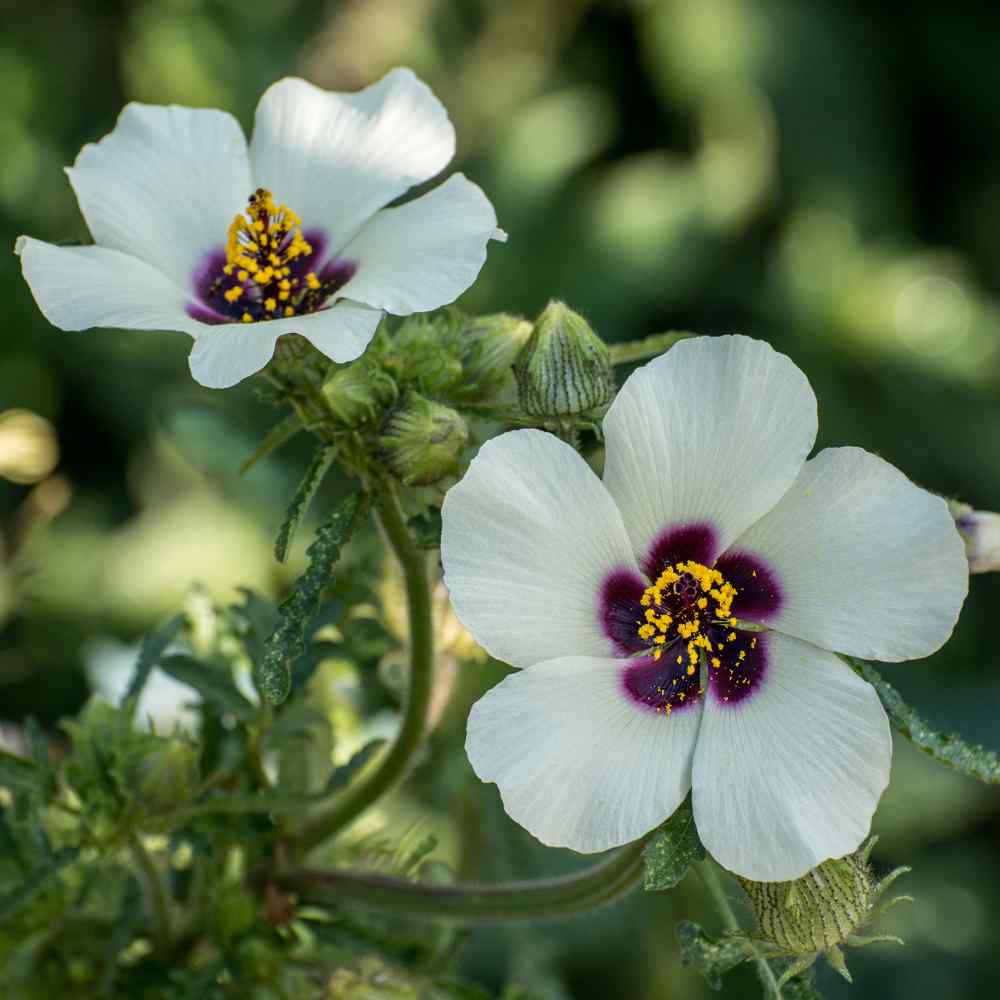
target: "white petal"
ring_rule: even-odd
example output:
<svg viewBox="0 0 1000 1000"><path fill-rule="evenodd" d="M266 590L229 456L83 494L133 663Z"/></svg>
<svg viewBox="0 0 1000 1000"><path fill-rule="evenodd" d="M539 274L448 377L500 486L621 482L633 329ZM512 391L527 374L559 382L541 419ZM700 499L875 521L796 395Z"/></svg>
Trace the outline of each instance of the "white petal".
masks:
<svg viewBox="0 0 1000 1000"><path fill-rule="evenodd" d="M99 245L135 255L168 275L180 287L190 292L193 271L207 251L225 246L228 226L243 208L252 189L245 137L236 119L219 110L131 104L122 111L114 130L97 144L87 144L67 172L92 235Z"/></svg>
<svg viewBox="0 0 1000 1000"><path fill-rule="evenodd" d="M369 221L355 239L342 250L340 256L357 263L356 275L342 288L341 293L398 315L431 310L453 301L474 282L485 261L487 244L496 234L497 215L483 191L461 174L455 174L431 192L401 206L382 210Z"/></svg>
<svg viewBox="0 0 1000 1000"><path fill-rule="evenodd" d="M376 211L412 187L438 174L455 155L455 132L446 112L431 90L408 69L396 68L374 85L355 93L327 92L301 79L287 78L271 86L262 96L257 109L250 151L255 183L270 189L277 201L285 203L302 218L304 228L320 227L327 233L333 252L346 244Z"/></svg>
<svg viewBox="0 0 1000 1000"><path fill-rule="evenodd" d="M703 711L693 767L693 805L697 829L708 851L724 868L755 881L782 881L797 878L827 859L840 857L856 849L869 831L871 818L889 778L892 745L888 720L875 691L835 655L790 637L772 633L769 637L769 664L758 689L734 706L723 704L710 692Z"/></svg>
<svg viewBox="0 0 1000 1000"><path fill-rule="evenodd" d="M625 531L616 507L594 472L570 446L542 430L518 430L495 437L483 446L463 479L447 493L443 506L442 557L446 582L456 614L481 645L497 658L519 667L569 654L607 655L612 649L598 618L602 582L616 566L636 570Z"/></svg>
<svg viewBox="0 0 1000 1000"><path fill-rule="evenodd" d="M798 479L776 507L736 542L735 548L759 554L775 570L782 593L779 611L767 620L771 627L843 653L890 662L926 656L941 646L950 635L968 589L968 567L961 538L943 500L919 488L887 462L858 448L826 449L805 465Z"/></svg>
<svg viewBox="0 0 1000 1000"><path fill-rule="evenodd" d="M589 854L636 840L672 814L689 790L692 753L701 710L699 706L664 716L638 706L623 693L620 676L625 662L612 659L570 656L543 662L508 676L474 705L469 716L466 749L474 770L482 780L497 783L508 814L543 843Z"/></svg>
<svg viewBox="0 0 1000 1000"><path fill-rule="evenodd" d="M778 501L794 480L814 442L817 426L816 399L806 378L788 357L773 350L767 343L741 336L697 337L679 343L666 354L634 372L622 388L604 420L606 447L605 484L618 505L640 560L646 558L653 540L666 528L683 523L710 522L720 552Z"/></svg>
<svg viewBox="0 0 1000 1000"><path fill-rule="evenodd" d="M256 323L204 326L189 356L190 371L197 382L209 388L229 388L263 368L271 360L280 331L278 328L280 321L265 321Z"/></svg>
<svg viewBox="0 0 1000 1000"><path fill-rule="evenodd" d="M348 300L341 300L331 307L299 316L246 324L200 325L200 335L190 357L191 372L197 381L210 388L228 388L263 368L271 360L278 337L284 334L300 334L331 359L341 363L353 360L360 356L372 338L382 316L382 312Z"/></svg>
<svg viewBox="0 0 1000 1000"><path fill-rule="evenodd" d="M126 254L97 246L61 247L23 236L17 240L15 252L20 255L23 274L41 311L48 321L60 329L71 331L100 327L183 331L195 336L207 327L185 314L185 294L164 275L144 262Z"/></svg>

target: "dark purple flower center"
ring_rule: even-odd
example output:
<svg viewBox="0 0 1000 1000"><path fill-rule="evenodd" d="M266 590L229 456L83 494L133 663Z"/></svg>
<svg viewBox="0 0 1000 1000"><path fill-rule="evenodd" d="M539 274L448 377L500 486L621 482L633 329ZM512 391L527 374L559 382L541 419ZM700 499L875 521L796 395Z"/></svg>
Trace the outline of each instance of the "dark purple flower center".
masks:
<svg viewBox="0 0 1000 1000"><path fill-rule="evenodd" d="M246 213L237 215L230 227L225 247L211 252L196 270L193 281L198 301L188 305L188 314L202 322L213 324L235 322L249 323L312 313L323 307L332 295L347 283L358 269L353 262L334 258L319 266L327 242L319 231L303 232L300 218L286 206L276 204L268 191L259 187L249 198Z"/></svg>
<svg viewBox="0 0 1000 1000"><path fill-rule="evenodd" d="M622 683L630 698L664 715L697 703L706 686L718 704L737 704L757 689L767 669L768 637L760 627L777 613L783 597L775 572L754 554L731 550L716 558L717 548L714 528L704 523L674 527L655 540L643 565L647 580L628 570L616 570L605 579L600 598L600 613L605 632L618 652L635 658L623 672Z"/></svg>

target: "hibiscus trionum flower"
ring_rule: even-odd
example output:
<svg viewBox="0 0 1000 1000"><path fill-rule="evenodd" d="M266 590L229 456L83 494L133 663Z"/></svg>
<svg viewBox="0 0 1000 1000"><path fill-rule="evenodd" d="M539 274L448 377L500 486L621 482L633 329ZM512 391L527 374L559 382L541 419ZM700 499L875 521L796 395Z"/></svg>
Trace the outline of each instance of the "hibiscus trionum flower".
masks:
<svg viewBox="0 0 1000 1000"><path fill-rule="evenodd" d="M358 93L328 93L300 79L283 79L260 98L249 148L236 118L220 110L128 104L110 135L84 148L67 173L96 246L60 247L22 236L15 247L40 310L52 324L65 330L110 327L184 331L196 339L190 360L193 377L209 387L229 387L268 364L280 335L298 332L336 362L351 361L363 352L384 312L403 315L434 309L452 301L472 284L484 262L489 239L504 239L491 204L479 187L458 173L427 194L400 205L385 207L412 187L436 176L455 155L455 132L445 110L427 86L408 69L397 69Z"/></svg>
<svg viewBox="0 0 1000 1000"><path fill-rule="evenodd" d="M468 725L467 752L480 779L497 782L508 814L545 843L591 853L635 840L669 816L691 790L695 821L707 849L727 869L759 882L794 879L826 859L847 855L862 842L890 772L891 740L887 717L876 694L835 653L892 661L927 656L950 636L969 580L963 546L944 501L918 488L882 459L856 448L828 448L806 462L817 431L816 399L802 371L762 341L730 336L686 340L630 376L605 417L606 456L603 483L571 447L541 430L516 430L487 442L444 504L442 550L447 585L458 617L490 654L518 668L473 706Z"/></svg>

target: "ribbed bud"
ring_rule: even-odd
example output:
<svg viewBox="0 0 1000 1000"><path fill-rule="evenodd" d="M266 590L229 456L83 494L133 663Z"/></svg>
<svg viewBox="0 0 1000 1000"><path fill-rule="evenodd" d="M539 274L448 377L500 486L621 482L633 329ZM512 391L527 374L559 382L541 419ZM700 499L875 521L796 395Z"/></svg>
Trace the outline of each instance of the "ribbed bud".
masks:
<svg viewBox="0 0 1000 1000"><path fill-rule="evenodd" d="M393 474L406 485L428 485L458 471L459 458L468 441L468 430L465 420L456 410L410 391L387 418L378 441L382 455Z"/></svg>
<svg viewBox="0 0 1000 1000"><path fill-rule="evenodd" d="M979 573L1000 571L1000 514L973 510L971 506L956 501L948 504L964 543L971 573Z"/></svg>
<svg viewBox="0 0 1000 1000"><path fill-rule="evenodd" d="M472 398L489 398L498 395L506 386L514 386L513 365L532 333L532 324L523 318L503 313L469 318L462 328L460 336L460 353L467 393Z"/></svg>
<svg viewBox="0 0 1000 1000"><path fill-rule="evenodd" d="M888 887L909 868L899 868L877 882L867 859L877 838L873 837L859 850L843 858L825 862L799 879L783 882L759 883L739 878L758 920L760 937L782 954L796 959L783 976L784 981L811 965L818 955L823 954L831 966L850 982L850 978L841 949L845 945L860 946L877 941L903 942L890 935L860 933L863 928L898 902L911 900L909 896L899 896L885 902L879 902Z"/></svg>
<svg viewBox="0 0 1000 1000"><path fill-rule="evenodd" d="M155 813L166 812L180 805L189 798L199 779L198 748L182 739L171 739L151 749L141 757L136 769L136 781L137 797Z"/></svg>
<svg viewBox="0 0 1000 1000"><path fill-rule="evenodd" d="M334 417L345 426L353 428L372 420L386 404L392 400L395 388L390 378L379 372L367 360L363 359L352 364L337 368L322 386L322 392Z"/></svg>
<svg viewBox="0 0 1000 1000"><path fill-rule="evenodd" d="M527 342L517 358L514 368L521 407L531 416L567 416L587 412L603 405L611 399L615 387L608 347L594 332L584 318L559 301L552 301L540 315Z"/></svg>

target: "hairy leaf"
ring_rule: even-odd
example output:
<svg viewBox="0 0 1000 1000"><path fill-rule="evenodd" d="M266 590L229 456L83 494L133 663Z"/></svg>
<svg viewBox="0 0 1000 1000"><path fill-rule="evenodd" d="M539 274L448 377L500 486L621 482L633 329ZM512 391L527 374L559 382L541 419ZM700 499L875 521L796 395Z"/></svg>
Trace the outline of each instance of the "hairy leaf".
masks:
<svg viewBox="0 0 1000 1000"><path fill-rule="evenodd" d="M695 969L703 976L711 989L720 991L722 984L722 976L743 962L753 957L753 948L746 939L736 937L715 939L706 934L698 924L686 920L678 923L675 934L679 943L682 963Z"/></svg>
<svg viewBox="0 0 1000 1000"><path fill-rule="evenodd" d="M148 634L143 639L125 701L134 711L134 707L151 672L157 665L166 650L184 624L184 615L178 614L170 619L159 628Z"/></svg>
<svg viewBox="0 0 1000 1000"><path fill-rule="evenodd" d="M279 448L297 434L304 427L297 413L290 413L270 430L256 449L241 465L239 469L240 476L244 474L260 460Z"/></svg>
<svg viewBox="0 0 1000 1000"><path fill-rule="evenodd" d="M322 592L330 580L341 550L368 509L364 494L353 494L344 501L317 533L316 538L307 551L310 561L309 568L296 583L290 595L279 607L279 622L265 646L263 658L255 670L255 681L262 694L274 704L280 704L287 696L291 686L291 664L305 649L304 633L309 620L316 612Z"/></svg>
<svg viewBox="0 0 1000 1000"><path fill-rule="evenodd" d="M192 687L200 693L206 702L221 712L231 714L242 720L251 719L255 713L254 705L240 692L232 678L225 672L183 654L176 654L164 658L160 664L161 668L176 679Z"/></svg>
<svg viewBox="0 0 1000 1000"><path fill-rule="evenodd" d="M299 525L311 501L332 463L335 456L335 449L330 446L324 446L317 450L287 509L275 543L274 554L278 562L284 562L292 540Z"/></svg>
<svg viewBox="0 0 1000 1000"><path fill-rule="evenodd" d="M12 919L34 899L60 871L75 860L79 853L79 847L65 847L52 855L33 868L18 887L0 897L0 922Z"/></svg>
<svg viewBox="0 0 1000 1000"><path fill-rule="evenodd" d="M894 727L920 749L938 761L984 783L1000 785L1000 754L977 744L967 742L955 733L943 733L927 723L869 663L851 658L845 658L857 673L875 688Z"/></svg>
<svg viewBox="0 0 1000 1000"><path fill-rule="evenodd" d="M643 850L643 856L645 869L644 888L648 891L660 891L672 889L684 878L691 864L704 858L705 852L695 826L689 795L678 809L660 828Z"/></svg>

